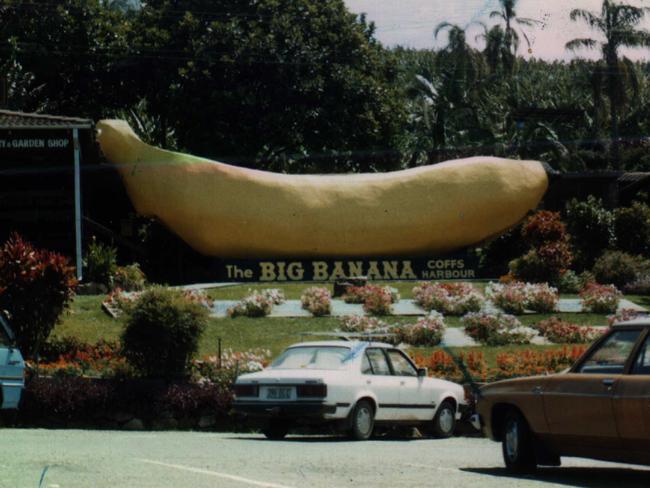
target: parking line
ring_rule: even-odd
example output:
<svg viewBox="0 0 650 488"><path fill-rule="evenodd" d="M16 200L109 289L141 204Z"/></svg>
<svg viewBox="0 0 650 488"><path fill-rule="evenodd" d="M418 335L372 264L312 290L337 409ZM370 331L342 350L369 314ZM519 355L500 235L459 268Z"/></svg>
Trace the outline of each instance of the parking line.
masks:
<svg viewBox="0 0 650 488"><path fill-rule="evenodd" d="M293 487L267 482L263 482L242 477L225 473L187 466L162 462L148 459L136 459L139 461L145 463L162 466L195 473L208 475L256 486L267 488L291 488Z"/></svg>

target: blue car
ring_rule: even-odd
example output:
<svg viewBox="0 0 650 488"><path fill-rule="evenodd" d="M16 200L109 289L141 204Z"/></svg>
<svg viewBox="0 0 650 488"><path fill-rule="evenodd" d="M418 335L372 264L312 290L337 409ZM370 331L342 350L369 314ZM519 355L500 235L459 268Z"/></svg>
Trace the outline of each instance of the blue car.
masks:
<svg viewBox="0 0 650 488"><path fill-rule="evenodd" d="M0 312L0 409L17 409L18 407L24 385L24 376L25 364L21 353L15 344L15 337L5 317Z"/></svg>

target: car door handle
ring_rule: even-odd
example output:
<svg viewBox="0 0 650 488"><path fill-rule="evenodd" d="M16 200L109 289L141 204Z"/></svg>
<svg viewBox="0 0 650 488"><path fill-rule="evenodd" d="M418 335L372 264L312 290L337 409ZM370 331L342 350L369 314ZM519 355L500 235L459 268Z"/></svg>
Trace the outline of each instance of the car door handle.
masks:
<svg viewBox="0 0 650 488"><path fill-rule="evenodd" d="M607 378L602 380L602 384L607 387L610 388L612 387L615 381L615 380L611 378Z"/></svg>
<svg viewBox="0 0 650 488"><path fill-rule="evenodd" d="M536 386L532 389L532 393L535 394L541 394L542 392L543 391L541 386Z"/></svg>

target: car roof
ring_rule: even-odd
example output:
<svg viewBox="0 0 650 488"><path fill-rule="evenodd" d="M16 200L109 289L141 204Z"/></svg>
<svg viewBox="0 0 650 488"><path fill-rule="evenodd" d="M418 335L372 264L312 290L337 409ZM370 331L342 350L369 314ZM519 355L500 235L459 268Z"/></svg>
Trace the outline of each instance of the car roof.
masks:
<svg viewBox="0 0 650 488"><path fill-rule="evenodd" d="M394 346L386 343L367 341L351 340L353 341L337 340L331 340L329 341L315 341L303 342L291 345L289 348L304 347L340 347L353 348L360 345L364 345L367 347L374 347L393 348Z"/></svg>
<svg viewBox="0 0 650 488"><path fill-rule="evenodd" d="M650 327L650 315L643 315L629 320L613 323L612 327L616 328L633 327Z"/></svg>

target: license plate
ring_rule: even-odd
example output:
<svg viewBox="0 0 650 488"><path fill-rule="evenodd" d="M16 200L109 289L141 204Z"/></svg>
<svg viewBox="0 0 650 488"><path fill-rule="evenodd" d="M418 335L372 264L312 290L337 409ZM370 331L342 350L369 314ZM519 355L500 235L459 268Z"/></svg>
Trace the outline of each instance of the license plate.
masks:
<svg viewBox="0 0 650 488"><path fill-rule="evenodd" d="M273 388L268 388L267 393L267 398L270 399L282 400L291 398L291 394L292 388L288 387L280 388L282 387L271 387Z"/></svg>

